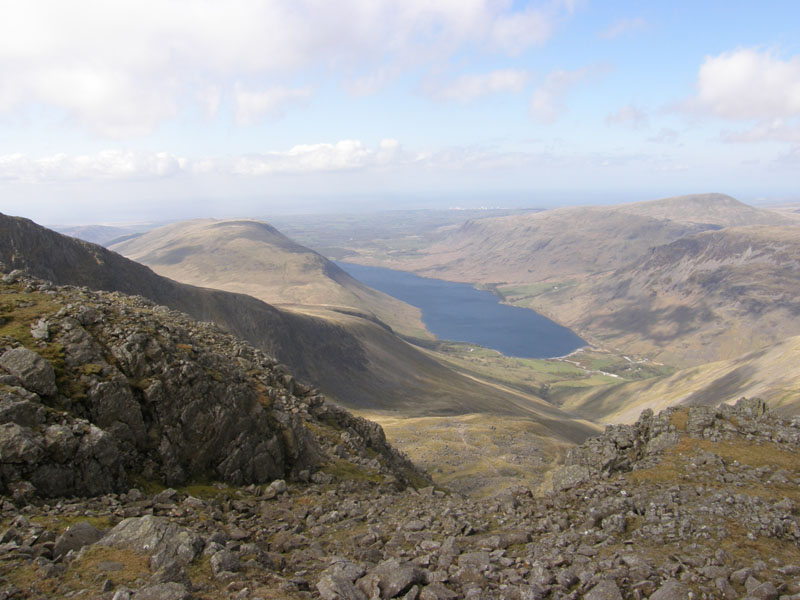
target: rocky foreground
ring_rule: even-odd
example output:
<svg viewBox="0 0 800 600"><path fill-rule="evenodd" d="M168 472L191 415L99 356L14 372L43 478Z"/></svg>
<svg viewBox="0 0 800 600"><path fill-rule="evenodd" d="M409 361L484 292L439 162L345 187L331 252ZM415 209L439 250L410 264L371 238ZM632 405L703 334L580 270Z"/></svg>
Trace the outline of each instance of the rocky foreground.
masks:
<svg viewBox="0 0 800 600"><path fill-rule="evenodd" d="M798 527L800 422L777 419L757 400L740 400L735 406L678 408L656 415L646 412L634 426L615 426L568 454L565 465L553 475L553 491L539 497L520 487L480 501L438 490L387 444L378 426L343 412L294 380L269 358L213 328L137 298L53 286L17 273L5 275L0 298L0 485L0 598L88 598L160 600L197 598L452 599L460 598L573 599L800 598L800 531Z"/></svg>

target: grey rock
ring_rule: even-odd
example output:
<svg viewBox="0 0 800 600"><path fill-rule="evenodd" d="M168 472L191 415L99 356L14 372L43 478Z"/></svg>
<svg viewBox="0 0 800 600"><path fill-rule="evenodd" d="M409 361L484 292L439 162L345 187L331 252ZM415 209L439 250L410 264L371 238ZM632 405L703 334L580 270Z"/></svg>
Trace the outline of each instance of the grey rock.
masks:
<svg viewBox="0 0 800 600"><path fill-rule="evenodd" d="M368 596L354 585L352 580L336 570L332 570L330 567L321 573L316 586L320 596L324 600L369 600Z"/></svg>
<svg viewBox="0 0 800 600"><path fill-rule="evenodd" d="M547 598L550 592L549 587L544 587L534 583L525 587L520 590L520 600L543 600Z"/></svg>
<svg viewBox="0 0 800 600"><path fill-rule="evenodd" d="M183 584L172 582L147 586L134 593L133 600L192 600L192 595Z"/></svg>
<svg viewBox="0 0 800 600"><path fill-rule="evenodd" d="M669 431L661 434L651 439L646 446L646 452L649 454L657 454L676 444L680 441L680 436L679 432Z"/></svg>
<svg viewBox="0 0 800 600"><path fill-rule="evenodd" d="M50 363L35 352L23 347L18 347L7 351L0 358L0 366L8 372L18 378L25 388L40 395L50 396L56 393L55 371Z"/></svg>
<svg viewBox="0 0 800 600"><path fill-rule="evenodd" d="M595 586L584 596L585 600L623 600L623 597L619 588L613 580L603 580Z"/></svg>
<svg viewBox="0 0 800 600"><path fill-rule="evenodd" d="M773 583L769 582L765 582L747 591L750 596L759 600L777 600L779 594L777 589Z"/></svg>
<svg viewBox="0 0 800 600"><path fill-rule="evenodd" d="M35 324L31 325L31 335L34 339L47 341L49 340L50 334L49 322L43 317Z"/></svg>
<svg viewBox="0 0 800 600"><path fill-rule="evenodd" d="M30 427L23 427L14 423L0 424L0 463L23 465L32 465L38 463L45 454L44 450L38 438Z"/></svg>
<svg viewBox="0 0 800 600"><path fill-rule="evenodd" d="M56 558L65 555L70 551L79 549L85 546L93 544L102 538L103 533L87 521L82 521L71 526L56 540L53 550L53 557Z"/></svg>
<svg viewBox="0 0 800 600"><path fill-rule="evenodd" d="M554 490L559 491L570 489L589 480L592 476L592 472L586 465L573 464L561 468L553 474L553 486Z"/></svg>
<svg viewBox="0 0 800 600"><path fill-rule="evenodd" d="M46 412L37 395L20 387L12 387L0 393L0 423L7 423L12 422L22 426L32 428L44 423L46 416Z"/></svg>
<svg viewBox="0 0 800 600"><path fill-rule="evenodd" d="M556 580L558 584L567 589L569 589L578 583L579 579L575 573L571 568L567 568L562 571L556 575Z"/></svg>
<svg viewBox="0 0 800 600"><path fill-rule="evenodd" d="M225 550L217 552L210 558L210 566L215 577L219 577L224 572L234 572L239 570L240 564L239 556L236 553Z"/></svg>
<svg viewBox="0 0 800 600"><path fill-rule="evenodd" d="M386 599L393 598L407 591L415 584L424 583L424 577L422 571L415 565L408 563L402 563L395 559L391 559L381 563L369 572L367 576L377 579L381 599Z"/></svg>
<svg viewBox="0 0 800 600"><path fill-rule="evenodd" d="M329 574L344 578L349 581L353 582L363 576L365 572L364 568L349 560L339 557L334 557L325 572Z"/></svg>
<svg viewBox="0 0 800 600"><path fill-rule="evenodd" d="M715 588L723 600L736 600L739 596L735 589L728 580L729 579L721 577L716 579L715 580Z"/></svg>
<svg viewBox="0 0 800 600"><path fill-rule="evenodd" d="M752 568L746 567L733 572L730 576L730 580L733 584L738 585L744 585L753 572Z"/></svg>
<svg viewBox="0 0 800 600"><path fill-rule="evenodd" d="M423 531L427 527L423 521L417 519L413 519L406 522L404 526L404 530L411 532Z"/></svg>
<svg viewBox="0 0 800 600"><path fill-rule="evenodd" d="M434 582L422 589L419 594L419 600L455 600L460 596L443 585L442 583Z"/></svg>
<svg viewBox="0 0 800 600"><path fill-rule="evenodd" d="M287 486L285 480L281 479L276 479L269 484L265 489L263 493L264 496L269 499L273 498L287 491Z"/></svg>
<svg viewBox="0 0 800 600"><path fill-rule="evenodd" d="M688 586L685 584L676 580L670 580L665 583L655 592L650 596L650 600L685 600L688 598L689 590Z"/></svg>
<svg viewBox="0 0 800 600"><path fill-rule="evenodd" d="M470 552L462 554L458 557L458 565L461 567L471 567L481 571L485 570L489 567L491 559L489 552L483 551L478 551L476 552Z"/></svg>
<svg viewBox="0 0 800 600"><path fill-rule="evenodd" d="M14 283L18 281L24 274L24 270L20 269L14 269L8 273L4 274L2 278L3 283Z"/></svg>
<svg viewBox="0 0 800 600"><path fill-rule="evenodd" d="M104 546L127 548L143 554L151 555L150 568L156 570L171 561L175 561L179 564L188 564L201 552L203 543L201 538L196 534L171 522L165 518L148 515L143 517L125 519L108 532L108 534L97 543Z"/></svg>

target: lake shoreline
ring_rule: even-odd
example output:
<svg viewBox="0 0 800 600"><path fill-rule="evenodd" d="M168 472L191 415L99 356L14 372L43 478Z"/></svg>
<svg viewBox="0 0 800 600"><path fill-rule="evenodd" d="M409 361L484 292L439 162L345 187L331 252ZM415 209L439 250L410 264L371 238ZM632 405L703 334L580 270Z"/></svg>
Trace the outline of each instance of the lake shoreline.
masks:
<svg viewBox="0 0 800 600"><path fill-rule="evenodd" d="M469 284L422 277L412 273L384 268L336 261L338 266L363 284L417 307L422 311L422 319L429 331L441 340L473 344L499 351L506 356L522 358L555 358L562 357L590 344L571 331L532 310L501 303L499 298L491 291L478 289Z"/></svg>

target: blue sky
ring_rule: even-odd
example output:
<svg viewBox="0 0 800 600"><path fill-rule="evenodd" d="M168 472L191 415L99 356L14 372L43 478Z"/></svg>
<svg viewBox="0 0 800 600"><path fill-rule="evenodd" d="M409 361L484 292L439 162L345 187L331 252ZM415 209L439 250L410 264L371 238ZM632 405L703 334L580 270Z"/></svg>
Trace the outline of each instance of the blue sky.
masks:
<svg viewBox="0 0 800 600"><path fill-rule="evenodd" d="M800 201L800 2L554 0L531 2L503 0L175 1L0 1L0 210L51 225L207 216L261 216L296 212L461 206L547 206L640 200L696 192L723 191L751 203Z"/></svg>

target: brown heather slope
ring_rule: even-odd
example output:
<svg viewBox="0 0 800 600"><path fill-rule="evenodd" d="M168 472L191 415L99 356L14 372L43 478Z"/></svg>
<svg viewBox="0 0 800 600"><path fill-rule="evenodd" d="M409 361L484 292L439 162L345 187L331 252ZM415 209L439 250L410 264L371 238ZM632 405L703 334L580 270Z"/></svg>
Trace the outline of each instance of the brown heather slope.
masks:
<svg viewBox="0 0 800 600"><path fill-rule="evenodd" d="M747 352L769 346L784 338L800 334L800 298L797 294L800 272L800 231L795 227L769 227L757 226L710 231L687 237L654 249L645 257L611 274L587 279L579 284L552 289L518 302L560 317L562 321L593 340L631 352L649 355L657 360L679 366L688 366L737 357Z"/></svg>
<svg viewBox="0 0 800 600"><path fill-rule="evenodd" d="M123 242L112 245L110 249L151 268L160 275L189 284L246 294L272 304L315 305L351 308L373 315L403 335L428 339L432 337L425 329L418 309L363 285L323 256L293 241L265 222L247 219L227 220L199 219L164 226Z"/></svg>
<svg viewBox="0 0 800 600"><path fill-rule="evenodd" d="M150 269L99 246L57 234L28 220L0 215L0 260L10 267L26 269L31 274L57 283L141 295L155 302L189 314L200 321L212 321L290 366L296 375L317 385L336 401L349 407L374 410L399 410L407 416L446 415L485 412L516 418L527 418L544 425L556 439L577 442L596 432L596 428L533 397L500 390L465 377L444 366L394 335L384 326L356 315L319 310L320 316L279 309L249 296L182 284L155 274Z"/></svg>

